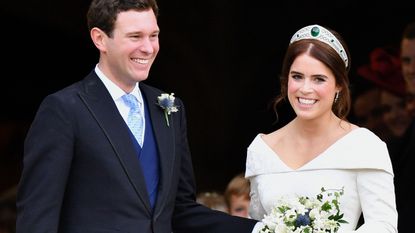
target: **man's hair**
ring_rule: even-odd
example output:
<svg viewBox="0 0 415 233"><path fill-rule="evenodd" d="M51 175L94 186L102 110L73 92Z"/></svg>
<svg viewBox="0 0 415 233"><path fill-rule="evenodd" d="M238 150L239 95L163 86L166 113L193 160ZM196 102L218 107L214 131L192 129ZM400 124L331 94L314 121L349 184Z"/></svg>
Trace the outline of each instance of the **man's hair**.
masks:
<svg viewBox="0 0 415 233"><path fill-rule="evenodd" d="M158 8L156 0L93 0L91 3L87 13L87 19L88 29L90 30L95 27L99 28L103 31L111 38L113 31L115 22L119 13L131 10L140 11L145 11L151 9L157 17L158 13Z"/></svg>
<svg viewBox="0 0 415 233"><path fill-rule="evenodd" d="M403 32L403 34L402 38L407 39L415 39L415 21L410 23L405 27L405 28Z"/></svg>

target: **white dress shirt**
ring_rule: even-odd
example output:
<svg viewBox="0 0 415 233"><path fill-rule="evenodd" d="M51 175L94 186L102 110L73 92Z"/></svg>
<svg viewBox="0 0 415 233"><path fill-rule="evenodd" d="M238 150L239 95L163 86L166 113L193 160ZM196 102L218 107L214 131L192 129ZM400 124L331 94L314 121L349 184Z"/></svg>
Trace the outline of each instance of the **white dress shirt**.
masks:
<svg viewBox="0 0 415 233"><path fill-rule="evenodd" d="M122 99L122 96L126 94L130 94L134 95L137 99L139 103L140 107L140 111L142 115L143 121L142 140L144 140L145 126L145 111L143 98L137 81L135 88L133 89L131 93L127 93L122 90L122 89L113 82L99 69L98 65L96 65L95 70L96 73L100 79L104 84L106 88L109 92L114 102L122 117L126 123L127 124L128 115L130 108L126 105ZM139 145L143 145L143 141L141 141Z"/></svg>

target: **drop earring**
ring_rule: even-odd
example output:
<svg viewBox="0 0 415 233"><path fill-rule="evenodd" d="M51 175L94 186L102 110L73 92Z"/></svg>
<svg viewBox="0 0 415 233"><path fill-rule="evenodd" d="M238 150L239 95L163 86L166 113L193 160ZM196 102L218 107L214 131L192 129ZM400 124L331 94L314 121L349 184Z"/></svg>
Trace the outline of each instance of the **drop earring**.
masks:
<svg viewBox="0 0 415 233"><path fill-rule="evenodd" d="M336 92L334 100L334 103L336 103L339 97L339 92Z"/></svg>

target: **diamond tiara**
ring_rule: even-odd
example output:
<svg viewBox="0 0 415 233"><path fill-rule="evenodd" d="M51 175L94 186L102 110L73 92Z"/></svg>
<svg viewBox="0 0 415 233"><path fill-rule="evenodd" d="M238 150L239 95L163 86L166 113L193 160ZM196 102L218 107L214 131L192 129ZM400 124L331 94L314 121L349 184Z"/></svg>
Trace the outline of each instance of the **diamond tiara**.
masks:
<svg viewBox="0 0 415 233"><path fill-rule="evenodd" d="M290 45L291 44L297 41L305 39L314 39L318 40L327 44L331 47L337 52L344 62L346 67L348 66L348 57L344 48L337 38L328 30L325 28L319 25L310 25L305 27L304 27L297 31L292 37L290 41Z"/></svg>

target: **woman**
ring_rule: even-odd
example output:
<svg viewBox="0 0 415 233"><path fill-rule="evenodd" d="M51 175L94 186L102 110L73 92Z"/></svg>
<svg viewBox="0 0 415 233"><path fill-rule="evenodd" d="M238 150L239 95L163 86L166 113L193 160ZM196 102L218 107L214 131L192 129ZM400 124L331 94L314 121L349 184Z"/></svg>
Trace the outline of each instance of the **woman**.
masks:
<svg viewBox="0 0 415 233"><path fill-rule="evenodd" d="M281 93L275 102L275 107L284 100L288 100L296 115L294 119L280 129L268 134L258 134L248 148L246 168L246 177L251 181L251 194L250 217L260 220L271 211L278 199L284 196L317 196L322 188L328 189L345 190L340 199L340 211L344 214L343 219L348 222L340 225L339 232L366 232L370 233L397 232L397 217L393 179L393 172L386 144L367 128L362 128L348 122L346 117L350 109L350 96L348 74L350 67L350 57L346 45L337 33L318 25L310 25L299 30L292 38L283 62L281 81ZM363 211L365 222L356 230L359 218Z"/></svg>

